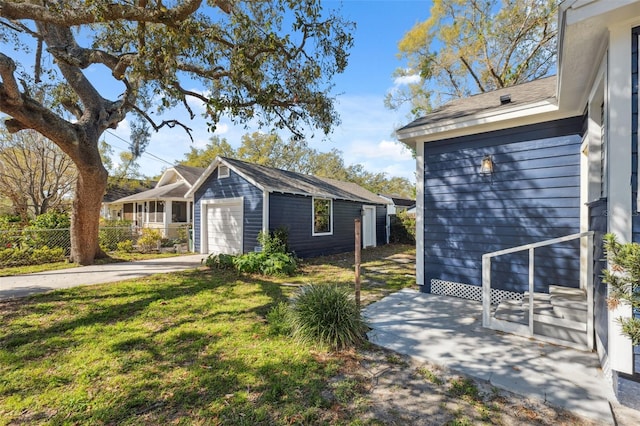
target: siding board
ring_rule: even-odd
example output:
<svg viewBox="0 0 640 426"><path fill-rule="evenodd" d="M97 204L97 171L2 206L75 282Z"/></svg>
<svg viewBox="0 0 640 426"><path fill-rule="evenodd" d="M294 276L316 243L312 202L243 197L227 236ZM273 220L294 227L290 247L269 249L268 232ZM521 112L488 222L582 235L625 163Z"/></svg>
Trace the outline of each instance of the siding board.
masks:
<svg viewBox="0 0 640 426"><path fill-rule="evenodd" d="M262 228L262 208L263 202L262 195L262 191L231 170L229 177L218 179L216 170L214 171L195 193L195 201L196 205L194 217L194 240L195 250L199 253L201 245L200 237L201 217L200 201L205 200L231 198L244 197L243 234L243 250L245 253L253 251L255 246L257 246L257 237Z"/></svg>
<svg viewBox="0 0 640 426"><path fill-rule="evenodd" d="M430 291L430 279L439 279L481 286L481 254L579 232L580 156L582 117L575 118L424 144L424 192L425 291ZM579 243L536 250L536 291L546 291L549 284L560 284L575 287L579 287ZM527 290L528 274L528 253L524 252L492 259L492 283L495 288L521 292ZM486 155L491 155L495 165L493 176L487 176L478 174L481 159Z"/></svg>
<svg viewBox="0 0 640 426"><path fill-rule="evenodd" d="M304 258L353 251L355 247L354 219L361 216L362 203L340 200L333 200L333 235L312 236L312 198L298 195L275 193L271 193L269 203L270 208L269 217L270 230L282 227L287 228L290 248L300 257ZM386 206L376 206L376 240L379 245L386 243Z"/></svg>

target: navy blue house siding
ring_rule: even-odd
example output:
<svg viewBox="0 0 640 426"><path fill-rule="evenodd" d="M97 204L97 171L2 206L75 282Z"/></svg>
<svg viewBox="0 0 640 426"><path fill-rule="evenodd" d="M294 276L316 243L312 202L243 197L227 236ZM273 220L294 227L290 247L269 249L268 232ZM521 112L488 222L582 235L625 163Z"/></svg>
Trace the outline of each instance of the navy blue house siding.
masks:
<svg viewBox="0 0 640 426"><path fill-rule="evenodd" d="M362 203L339 200L333 200L333 235L312 236L312 197L287 194L271 193L269 203L269 226L271 230L281 227L288 229L289 247L298 256L304 258L353 251L355 243L354 230L354 219L361 216ZM385 230L385 218L381 214L385 207L377 207L377 238L378 244L382 244L386 241Z"/></svg>
<svg viewBox="0 0 640 426"><path fill-rule="evenodd" d="M430 293L430 280L437 279L474 285L482 285L481 257L485 253L559 237L579 232L580 216L580 151L583 117L575 117L568 119L428 143L424 144L424 209L425 285L422 290ZM536 250L536 291L546 291L549 284L579 287L579 241ZM527 290L528 274L528 252L495 258L492 262L492 287L521 292ZM490 155L494 163L494 174L482 176L479 171L482 158Z"/></svg>
<svg viewBox="0 0 640 426"><path fill-rule="evenodd" d="M257 237L262 228L263 194L261 190L240 176L231 169L230 174L227 178L218 178L217 171L214 171L195 193L194 232L194 237L195 251L199 253L201 245L200 237L201 219L201 214L200 201L210 199L219 199L244 197L243 236L243 248L244 252L252 252L257 244Z"/></svg>

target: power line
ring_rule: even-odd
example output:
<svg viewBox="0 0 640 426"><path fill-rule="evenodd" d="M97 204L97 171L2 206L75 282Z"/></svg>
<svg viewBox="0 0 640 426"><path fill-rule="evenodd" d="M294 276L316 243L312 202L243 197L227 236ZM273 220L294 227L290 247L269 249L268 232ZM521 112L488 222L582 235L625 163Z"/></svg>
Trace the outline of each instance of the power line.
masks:
<svg viewBox="0 0 640 426"><path fill-rule="evenodd" d="M175 164L159 157L156 155L149 152L145 150L142 154L142 156L146 156L152 159L166 164L172 166L176 165ZM129 141L126 140L112 132L108 130L104 131L119 140L129 145Z"/></svg>

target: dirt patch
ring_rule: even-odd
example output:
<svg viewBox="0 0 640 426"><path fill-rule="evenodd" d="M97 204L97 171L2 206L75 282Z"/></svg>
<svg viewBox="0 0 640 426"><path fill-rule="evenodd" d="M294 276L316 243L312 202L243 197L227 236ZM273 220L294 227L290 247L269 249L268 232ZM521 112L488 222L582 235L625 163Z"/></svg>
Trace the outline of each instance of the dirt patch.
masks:
<svg viewBox="0 0 640 426"><path fill-rule="evenodd" d="M371 346L364 350L343 354L343 366L340 374L333 378L329 385L330 393L328 397L349 408L350 415L364 424L397 425L469 425L486 424L509 425L580 425L589 426L599 424L578 416L568 411L499 389L484 381L471 378L428 363L416 363L408 357L375 346Z"/></svg>

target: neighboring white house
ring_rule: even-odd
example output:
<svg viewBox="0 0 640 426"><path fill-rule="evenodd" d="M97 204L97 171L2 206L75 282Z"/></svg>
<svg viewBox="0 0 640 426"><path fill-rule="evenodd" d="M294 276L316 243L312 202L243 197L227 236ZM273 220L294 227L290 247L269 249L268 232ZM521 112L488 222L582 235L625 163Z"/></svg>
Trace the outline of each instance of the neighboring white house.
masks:
<svg viewBox="0 0 640 426"><path fill-rule="evenodd" d="M597 350L604 371L611 379L619 402L640 409L640 348L633 346L630 339L621 333L618 319L640 314L627 305L610 312L607 308L607 285L601 282L603 233L615 233L621 242L640 242L638 147L640 0L566 0L559 8L557 75L516 86L453 101L397 130L398 139L415 149L417 168L417 282L424 292L453 295L483 301L483 325L557 343ZM545 304L529 303L531 293Z"/></svg>
<svg viewBox="0 0 640 426"><path fill-rule="evenodd" d="M185 195L200 176L205 169L180 165L176 165L166 170L161 177L154 188L108 202L104 203L105 218L131 221L136 228L151 228L160 230L163 236L167 238L178 238L178 229L193 223L193 198L185 199Z"/></svg>

